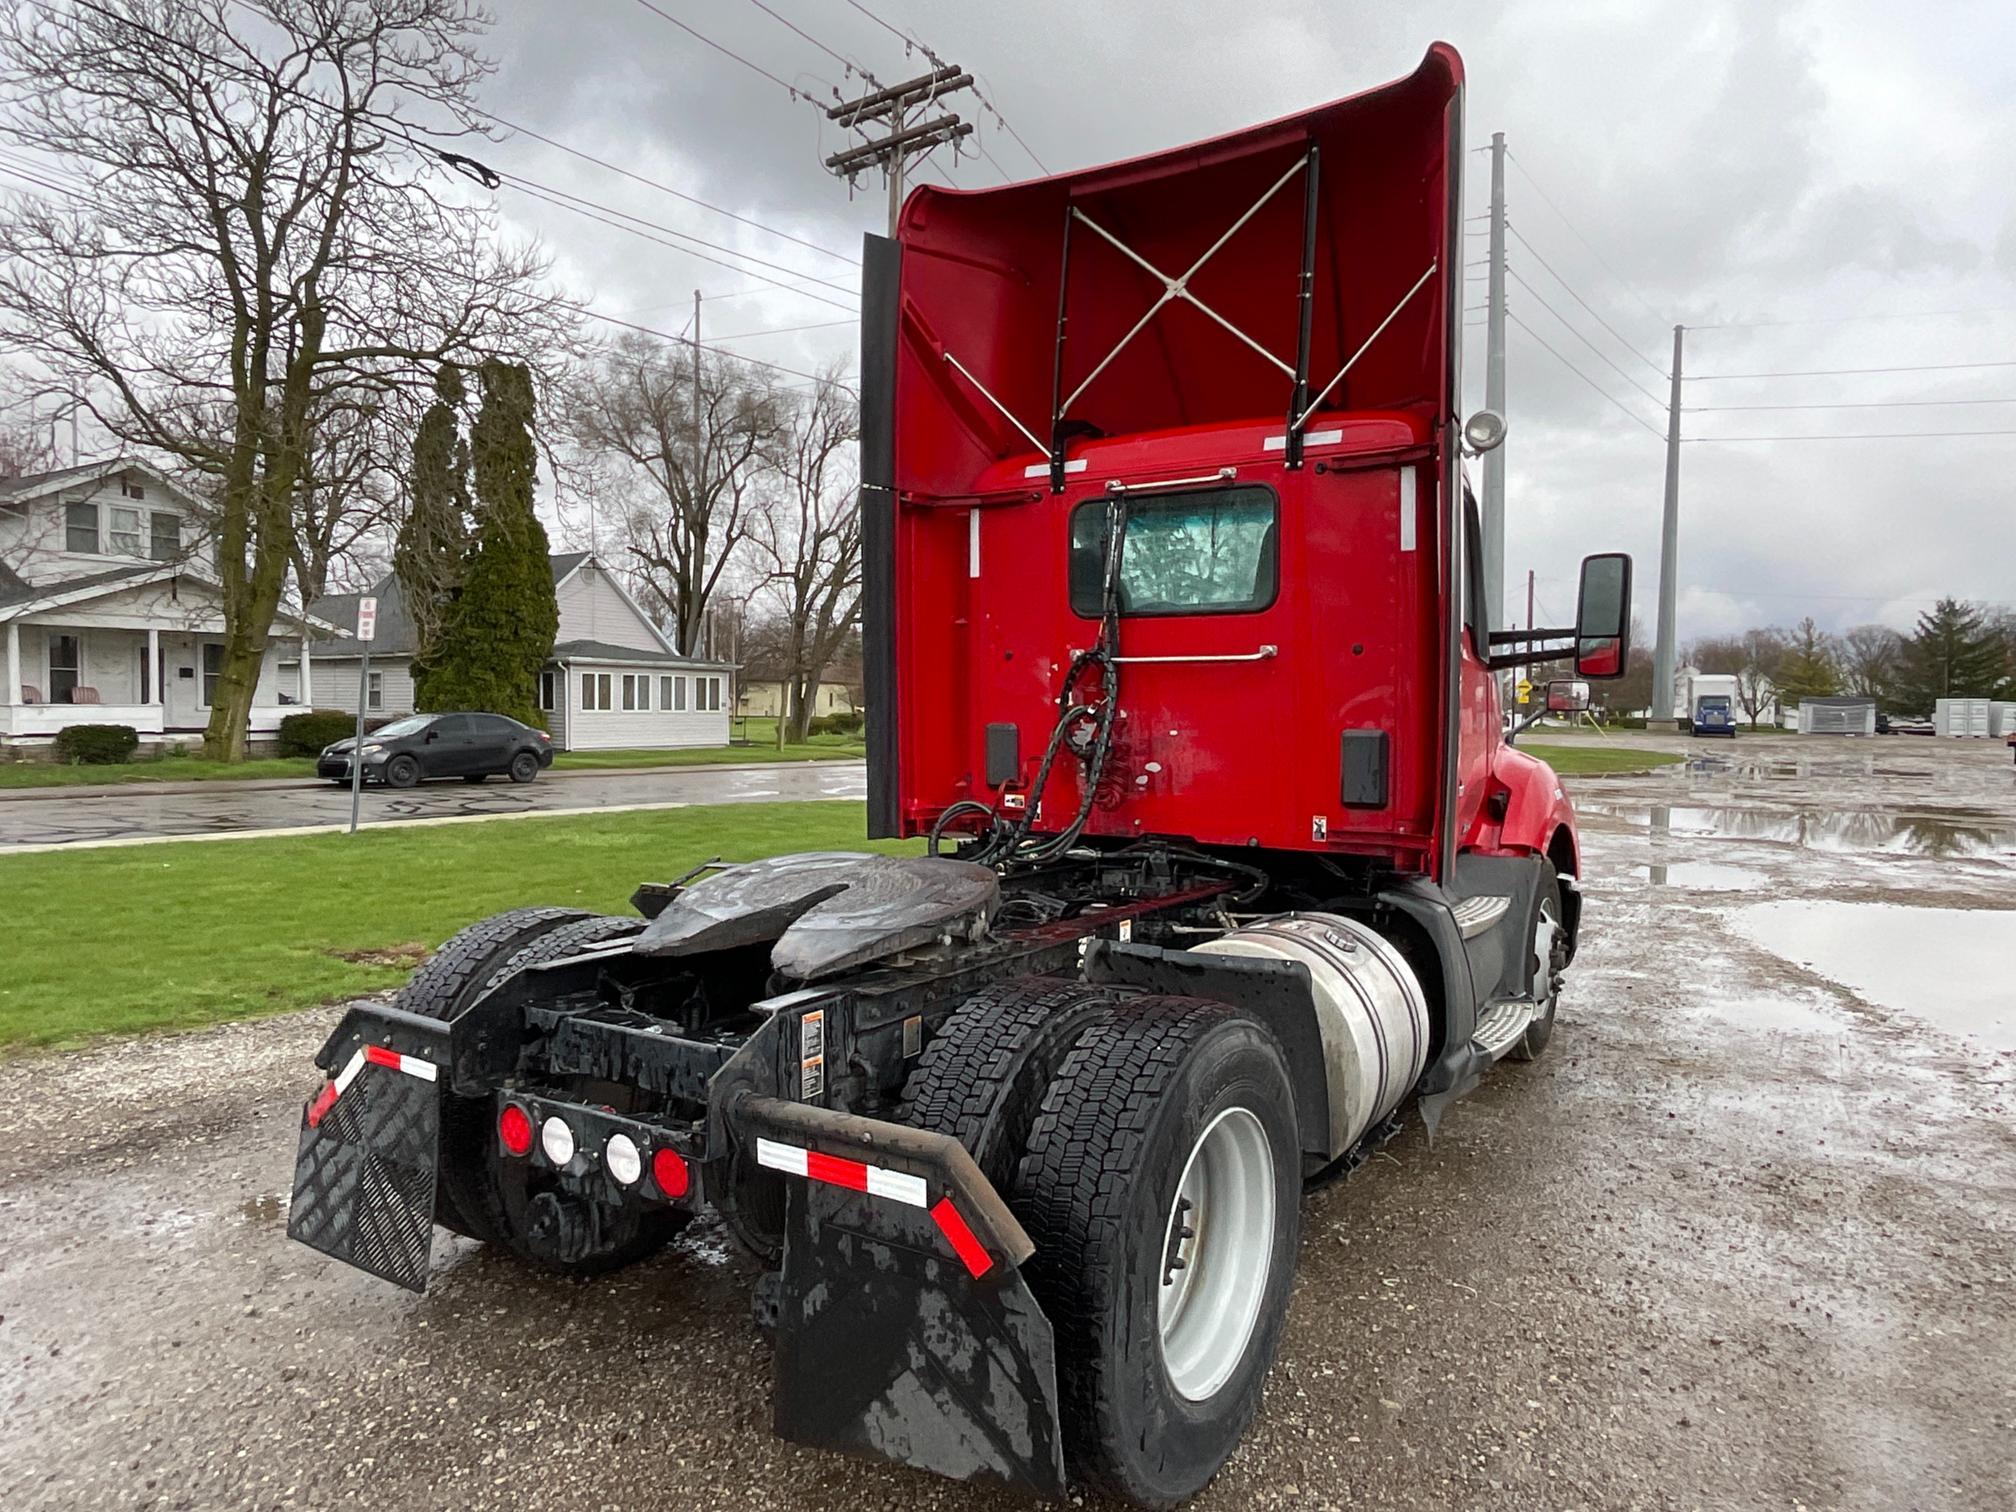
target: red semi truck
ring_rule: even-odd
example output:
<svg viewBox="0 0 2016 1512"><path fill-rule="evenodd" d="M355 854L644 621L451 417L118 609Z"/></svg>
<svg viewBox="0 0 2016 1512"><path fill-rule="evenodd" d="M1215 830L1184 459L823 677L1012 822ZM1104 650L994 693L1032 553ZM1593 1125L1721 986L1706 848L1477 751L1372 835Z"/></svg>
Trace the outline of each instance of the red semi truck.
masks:
<svg viewBox="0 0 2016 1512"><path fill-rule="evenodd" d="M1543 1051L1580 926L1575 819L1556 775L1502 738L1496 671L1566 657L1587 677L1623 670L1630 562L1612 554L1585 561L1576 625L1529 635L1490 629L1463 458L1503 435L1495 416L1460 424L1462 65L1440 45L1408 79L1264 126L1134 161L977 193L920 189L864 260L862 453L871 836L924 838L923 856L790 855L640 887L635 918L524 908L469 927L414 976L393 1005L351 1004L318 1058L326 1079L304 1110L290 1234L396 1283L424 1289L435 1223L564 1271L602 1271L645 1255L703 1210L715 1212L767 1265L755 1306L775 1335L775 1429L793 1440L1060 1495L1074 1479L1153 1507L1175 1504L1208 1482L1252 1420L1287 1308L1303 1181L1354 1163L1414 1115L1431 1122L1500 1061Z"/></svg>

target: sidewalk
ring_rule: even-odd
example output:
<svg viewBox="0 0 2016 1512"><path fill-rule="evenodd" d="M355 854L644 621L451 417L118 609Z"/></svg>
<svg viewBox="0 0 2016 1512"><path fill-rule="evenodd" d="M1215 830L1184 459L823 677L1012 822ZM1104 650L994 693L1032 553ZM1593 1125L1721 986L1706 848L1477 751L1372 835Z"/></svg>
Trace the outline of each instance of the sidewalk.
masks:
<svg viewBox="0 0 2016 1512"><path fill-rule="evenodd" d="M0 802L65 798L236 793L275 790L323 789L334 785L308 775L300 778L251 779L241 780L225 778L198 781L168 782L138 781L108 784L10 788L0 788ZM802 760L673 764L583 769L549 769L541 773L540 782L569 779L751 770L798 770L858 766L864 757L839 757Z"/></svg>

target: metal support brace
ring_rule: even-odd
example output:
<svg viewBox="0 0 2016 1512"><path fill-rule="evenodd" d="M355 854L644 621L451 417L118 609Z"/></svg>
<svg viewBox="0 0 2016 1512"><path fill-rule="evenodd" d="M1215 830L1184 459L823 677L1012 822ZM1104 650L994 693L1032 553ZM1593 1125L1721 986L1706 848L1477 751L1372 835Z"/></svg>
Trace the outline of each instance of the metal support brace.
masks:
<svg viewBox="0 0 2016 1512"><path fill-rule="evenodd" d="M1320 161L1320 148L1312 142L1307 159L1304 236L1299 297L1298 341L1294 385L1289 406L1284 444L1285 466L1291 472L1302 466L1304 443L1304 426L1296 416L1305 414L1308 406L1308 371L1311 353L1314 273Z"/></svg>

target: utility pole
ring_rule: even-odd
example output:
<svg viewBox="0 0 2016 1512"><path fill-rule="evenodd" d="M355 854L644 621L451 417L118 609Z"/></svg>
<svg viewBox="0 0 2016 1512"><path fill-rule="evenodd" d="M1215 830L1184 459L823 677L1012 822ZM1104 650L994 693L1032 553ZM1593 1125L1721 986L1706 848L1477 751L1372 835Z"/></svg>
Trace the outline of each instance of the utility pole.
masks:
<svg viewBox="0 0 2016 1512"><path fill-rule="evenodd" d="M692 426L693 438L691 500L697 514L705 494L702 470L704 457L702 427L701 292L695 288L692 327ZM680 647L682 654L692 656L694 647L683 643Z"/></svg>
<svg viewBox="0 0 2016 1512"><path fill-rule="evenodd" d="M1655 720L1671 719L1673 710L1676 645L1677 561L1681 428L1681 397L1684 327L1676 324L1673 333L1663 517L1662 525L1657 632L1655 651L1652 715Z"/></svg>
<svg viewBox="0 0 2016 1512"><path fill-rule="evenodd" d="M863 169L880 164L888 178L887 234L894 239L903 198L906 162L912 157L921 156L940 145L956 142L972 133L975 128L951 111L912 126L909 113L945 95L972 86L974 76L948 63L922 76L828 108L827 115L851 130L871 121L884 124L887 134L830 156L824 166L850 182Z"/></svg>
<svg viewBox="0 0 2016 1512"><path fill-rule="evenodd" d="M1497 131L1491 138L1491 166L1485 407L1504 418L1506 413L1506 293L1505 136ZM1483 457L1482 527L1487 629L1496 630L1505 626L1503 596L1506 444L1502 442Z"/></svg>

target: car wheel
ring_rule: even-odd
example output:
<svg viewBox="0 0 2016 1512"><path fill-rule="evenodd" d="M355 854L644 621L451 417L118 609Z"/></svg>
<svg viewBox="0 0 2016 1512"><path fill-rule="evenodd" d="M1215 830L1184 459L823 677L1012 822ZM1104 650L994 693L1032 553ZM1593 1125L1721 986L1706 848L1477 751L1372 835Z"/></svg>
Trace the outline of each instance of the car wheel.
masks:
<svg viewBox="0 0 2016 1512"><path fill-rule="evenodd" d="M404 754L393 756L386 764L383 770L383 780L386 786L393 788L409 788L417 784L421 775L420 765L414 757Z"/></svg>
<svg viewBox="0 0 2016 1512"><path fill-rule="evenodd" d="M522 751L513 756L509 769L509 776L514 783L525 784L534 781L539 774L540 766L538 757L530 751Z"/></svg>
<svg viewBox="0 0 2016 1512"><path fill-rule="evenodd" d="M466 784L480 784L486 782L490 773L476 773L474 774L465 774L462 779Z"/></svg>
<svg viewBox="0 0 2016 1512"><path fill-rule="evenodd" d="M1542 1009L1507 1053L1509 1059L1529 1062L1537 1059L1547 1046L1554 1029L1561 988L1561 978L1568 961L1569 949L1559 878L1554 867L1546 864L1541 886L1532 945L1535 995Z"/></svg>

